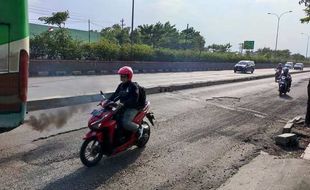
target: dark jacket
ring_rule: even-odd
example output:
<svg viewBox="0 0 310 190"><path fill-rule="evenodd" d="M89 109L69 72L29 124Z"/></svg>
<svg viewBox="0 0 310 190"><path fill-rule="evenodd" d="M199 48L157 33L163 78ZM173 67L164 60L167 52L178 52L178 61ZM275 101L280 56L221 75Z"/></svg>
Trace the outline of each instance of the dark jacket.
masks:
<svg viewBox="0 0 310 190"><path fill-rule="evenodd" d="M137 109L138 107L139 90L136 84L132 82L128 82L119 84L116 90L111 96L109 99L109 100L114 101L120 100L121 103L125 105L123 106L126 108L133 108Z"/></svg>
<svg viewBox="0 0 310 190"><path fill-rule="evenodd" d="M307 86L308 96L308 100L310 103L310 80L309 78L308 88Z"/></svg>
<svg viewBox="0 0 310 190"><path fill-rule="evenodd" d="M277 68L276 69L280 71L282 71L283 67L281 66L277 66Z"/></svg>
<svg viewBox="0 0 310 190"><path fill-rule="evenodd" d="M308 96L307 111L306 115L305 122L307 125L310 125L310 80L309 78L308 88L307 86Z"/></svg>
<svg viewBox="0 0 310 190"><path fill-rule="evenodd" d="M288 72L286 76L283 72L280 76L280 77L284 76L286 80L286 81L291 82L292 80L291 76Z"/></svg>

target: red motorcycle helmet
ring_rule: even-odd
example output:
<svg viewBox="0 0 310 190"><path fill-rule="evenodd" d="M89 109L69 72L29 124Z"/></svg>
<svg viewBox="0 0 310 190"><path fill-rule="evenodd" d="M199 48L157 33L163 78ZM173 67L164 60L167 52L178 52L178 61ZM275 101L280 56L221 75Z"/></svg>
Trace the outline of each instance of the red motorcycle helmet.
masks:
<svg viewBox="0 0 310 190"><path fill-rule="evenodd" d="M118 70L118 74L121 75L127 75L128 76L128 80L131 81L133 76L133 72L132 68L128 66L125 66L123 67Z"/></svg>

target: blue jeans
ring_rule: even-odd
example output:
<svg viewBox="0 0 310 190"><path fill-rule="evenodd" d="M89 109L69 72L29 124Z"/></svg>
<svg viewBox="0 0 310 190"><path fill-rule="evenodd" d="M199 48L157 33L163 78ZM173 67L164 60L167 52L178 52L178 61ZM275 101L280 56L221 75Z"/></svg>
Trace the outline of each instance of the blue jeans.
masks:
<svg viewBox="0 0 310 190"><path fill-rule="evenodd" d="M121 120L122 124L122 126L127 130L133 132L137 132L137 131L139 127L139 125L133 122L133 120L137 114L138 112L138 110L130 108L128 108L124 111L123 116Z"/></svg>

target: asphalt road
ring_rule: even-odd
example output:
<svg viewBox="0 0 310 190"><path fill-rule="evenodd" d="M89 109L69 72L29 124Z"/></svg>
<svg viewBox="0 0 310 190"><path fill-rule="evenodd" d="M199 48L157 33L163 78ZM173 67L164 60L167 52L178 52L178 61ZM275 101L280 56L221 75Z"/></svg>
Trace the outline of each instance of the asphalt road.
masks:
<svg viewBox="0 0 310 190"><path fill-rule="evenodd" d="M98 76L77 76L55 77L35 77L29 79L29 101L34 100L50 98L57 97L70 96L74 96L98 93L101 89L105 92L110 92L115 90L120 81L118 75L102 75ZM134 80L140 84L145 87L152 87L160 85L165 85L185 83L195 82L210 81L218 80L243 78L251 76L259 76L267 74L273 74L275 70L271 69L257 69L254 74L250 74L234 73L230 70L222 71L189 72L171 73L135 74ZM293 70L292 72L297 72Z"/></svg>
<svg viewBox="0 0 310 190"><path fill-rule="evenodd" d="M114 157L101 161L97 167L87 168L82 165L78 156L83 136L89 129L76 130L86 125L88 114L95 104L90 104L75 115L61 128L56 129L53 125L44 132L35 131L30 127L25 125L13 131L0 135L0 189L141 189L217 189L235 174L240 167L251 162L262 150L271 154L285 157L286 153L274 144L273 137L278 134L286 121L298 115L304 115L306 107L306 88L309 78L309 73L293 75L293 81L291 93L287 96L280 98L277 91L277 85L272 78L239 83L226 84L169 93L150 95L149 99L152 103L152 108L157 118L156 126L152 130L151 138L145 149L132 149ZM29 114L38 117L43 113L56 115L60 111L73 111L72 107L33 112Z"/></svg>

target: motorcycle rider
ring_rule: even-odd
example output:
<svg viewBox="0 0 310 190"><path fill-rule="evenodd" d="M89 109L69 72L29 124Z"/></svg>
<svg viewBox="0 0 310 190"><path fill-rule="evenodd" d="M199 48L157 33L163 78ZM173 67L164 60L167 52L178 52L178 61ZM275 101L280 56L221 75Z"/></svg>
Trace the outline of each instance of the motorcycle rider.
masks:
<svg viewBox="0 0 310 190"><path fill-rule="evenodd" d="M288 93L290 91L292 79L290 74L289 73L289 69L286 67L283 68L283 72L280 76L280 77L284 76L288 86L287 85L288 91L287 89Z"/></svg>
<svg viewBox="0 0 310 190"><path fill-rule="evenodd" d="M279 63L277 67L277 71L278 70L282 71L283 68L282 63Z"/></svg>
<svg viewBox="0 0 310 190"><path fill-rule="evenodd" d="M123 127L127 130L138 134L138 138L141 138L143 133L143 127L142 127L135 123L133 121L138 112L138 106L139 90L137 86L132 80L133 76L133 72L132 68L128 66L124 66L118 70L118 75L119 73L121 82L114 93L113 93L109 99L111 101L113 101L118 97L120 101L119 105L123 107L124 108L124 112L121 118L120 117L120 121Z"/></svg>
<svg viewBox="0 0 310 190"><path fill-rule="evenodd" d="M282 63L279 63L276 69L274 70L276 70L275 77L275 82L277 82L279 77L282 73L282 69L283 69Z"/></svg>

